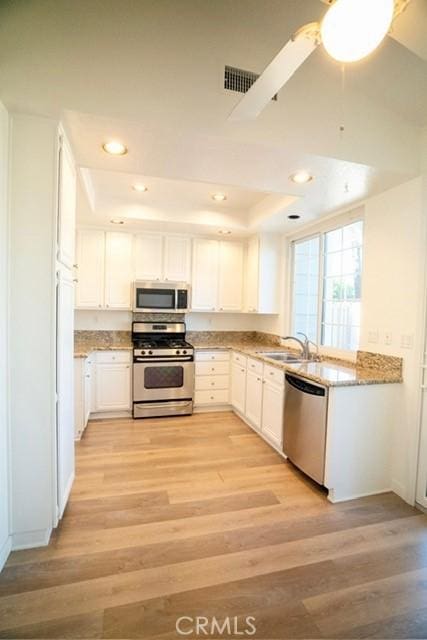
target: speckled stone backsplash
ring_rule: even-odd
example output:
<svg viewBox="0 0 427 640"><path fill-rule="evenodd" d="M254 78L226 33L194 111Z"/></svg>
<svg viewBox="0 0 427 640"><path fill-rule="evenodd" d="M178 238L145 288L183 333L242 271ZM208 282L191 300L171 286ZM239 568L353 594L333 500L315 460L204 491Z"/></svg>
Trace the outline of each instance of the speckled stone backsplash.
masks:
<svg viewBox="0 0 427 640"><path fill-rule="evenodd" d="M107 348L112 346L119 347L121 346L128 347L132 344L130 331L119 331L97 330L76 330L74 333L74 340L75 346L81 347L87 345L91 346L95 345L101 348Z"/></svg>
<svg viewBox="0 0 427 640"><path fill-rule="evenodd" d="M381 354L363 351L358 351L357 354L356 366L362 368L380 370L386 373L394 373L402 375L403 363L403 358Z"/></svg>
<svg viewBox="0 0 427 640"><path fill-rule="evenodd" d="M187 331L186 338L190 343L194 342L198 345L222 345L226 346L231 343L250 344L256 343L260 345L275 346L280 345L280 337L272 334L265 333L254 331Z"/></svg>
<svg viewBox="0 0 427 640"><path fill-rule="evenodd" d="M161 322L185 322L185 314L179 313L154 313L133 313L133 321L142 322L150 322L154 323Z"/></svg>

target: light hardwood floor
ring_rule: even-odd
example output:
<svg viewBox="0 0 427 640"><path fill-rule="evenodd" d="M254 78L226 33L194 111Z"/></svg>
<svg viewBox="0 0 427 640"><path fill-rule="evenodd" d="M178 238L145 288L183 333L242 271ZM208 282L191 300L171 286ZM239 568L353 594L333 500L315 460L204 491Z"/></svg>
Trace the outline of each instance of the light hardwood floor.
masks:
<svg viewBox="0 0 427 640"><path fill-rule="evenodd" d="M182 616L216 618L222 623L228 615L239 632L246 629L246 616L255 617L256 638L427 638L427 518L390 493L332 506L325 493L295 470L232 413L210 414L181 418L140 421L124 420L90 423L82 441L77 446L77 476L65 517L46 548L13 553L0 577L0 638L186 638L175 633L176 620ZM189 630L189 620L182 627Z"/></svg>

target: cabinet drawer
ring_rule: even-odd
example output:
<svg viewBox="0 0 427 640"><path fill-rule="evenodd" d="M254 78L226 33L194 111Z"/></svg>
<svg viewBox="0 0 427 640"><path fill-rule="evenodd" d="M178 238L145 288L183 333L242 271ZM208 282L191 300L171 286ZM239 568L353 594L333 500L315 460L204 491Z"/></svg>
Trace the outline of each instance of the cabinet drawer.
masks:
<svg viewBox="0 0 427 640"><path fill-rule="evenodd" d="M199 362L222 362L220 361L228 362L230 355L228 351L211 351L213 352L199 351L201 352L196 351L195 359Z"/></svg>
<svg viewBox="0 0 427 640"><path fill-rule="evenodd" d="M247 361L247 357L239 353L235 352L233 352L232 357L233 362L234 362L242 366L242 367L246 367Z"/></svg>
<svg viewBox="0 0 427 640"><path fill-rule="evenodd" d="M229 400L229 390L201 390L195 392L195 406L203 405L228 404Z"/></svg>
<svg viewBox="0 0 427 640"><path fill-rule="evenodd" d="M131 351L102 351L96 353L96 362L103 364L105 363L110 364L121 364L123 363L128 364L131 360Z"/></svg>
<svg viewBox="0 0 427 640"><path fill-rule="evenodd" d="M255 373L259 375L262 375L263 371L263 363L259 361L252 358L247 358L247 370Z"/></svg>
<svg viewBox="0 0 427 640"><path fill-rule="evenodd" d="M264 364L264 380L274 383L281 386L284 386L284 372L283 370Z"/></svg>
<svg viewBox="0 0 427 640"><path fill-rule="evenodd" d="M214 375L212 376L196 376L195 387L196 391L212 389L225 390L229 388L229 375Z"/></svg>
<svg viewBox="0 0 427 640"><path fill-rule="evenodd" d="M196 376L229 375L229 361L220 361L218 362L196 362L195 369Z"/></svg>

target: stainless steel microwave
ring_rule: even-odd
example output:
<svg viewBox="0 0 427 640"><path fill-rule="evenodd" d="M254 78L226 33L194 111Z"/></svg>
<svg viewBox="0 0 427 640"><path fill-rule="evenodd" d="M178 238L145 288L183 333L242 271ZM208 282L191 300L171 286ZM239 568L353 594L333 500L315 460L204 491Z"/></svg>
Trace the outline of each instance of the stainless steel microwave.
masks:
<svg viewBox="0 0 427 640"><path fill-rule="evenodd" d="M133 308L134 312L186 312L190 307L190 299L189 301L190 288L187 283L177 282L144 282L138 281L134 283L133 304Z"/></svg>

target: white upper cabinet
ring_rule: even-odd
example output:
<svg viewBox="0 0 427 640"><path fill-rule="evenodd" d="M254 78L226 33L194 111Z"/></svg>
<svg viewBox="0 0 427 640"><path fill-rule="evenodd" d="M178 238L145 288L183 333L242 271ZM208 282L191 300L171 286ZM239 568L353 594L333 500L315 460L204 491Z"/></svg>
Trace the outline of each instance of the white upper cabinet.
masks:
<svg viewBox="0 0 427 640"><path fill-rule="evenodd" d="M103 308L104 304L105 239L105 232L96 230L79 230L77 234L77 267L76 307L82 309L88 309Z"/></svg>
<svg viewBox="0 0 427 640"><path fill-rule="evenodd" d="M280 238L276 236L268 235L259 236L254 236L249 240L246 264L245 311L272 314L279 313L280 285Z"/></svg>
<svg viewBox="0 0 427 640"><path fill-rule="evenodd" d="M57 255L58 261L68 268L72 268L74 262L75 244L76 193L76 174L74 162L72 154L66 139L61 129L59 135L59 170L58 193L58 235L57 240L58 246Z"/></svg>
<svg viewBox="0 0 427 640"><path fill-rule="evenodd" d="M189 238L178 236L166 236L164 243L164 280L168 281L183 282L189 282L190 278L191 242Z"/></svg>
<svg viewBox="0 0 427 640"><path fill-rule="evenodd" d="M135 238L134 260L135 268L135 280L160 281L163 279L163 247L164 239L162 235L156 234L138 234Z"/></svg>
<svg viewBox="0 0 427 640"><path fill-rule="evenodd" d="M113 232L107 232L106 237L105 284L105 307L108 309L131 309L131 304L132 261L132 235L127 233Z"/></svg>
<svg viewBox="0 0 427 640"><path fill-rule="evenodd" d="M244 249L242 243L234 242L221 242L216 240L202 239L195 239L193 245L192 309L198 311L224 311L234 312L241 311L243 306L243 271Z"/></svg>
<svg viewBox="0 0 427 640"><path fill-rule="evenodd" d="M135 279L149 281L165 281L188 282L190 275L190 255L191 242L188 237L180 236L164 236L160 234L151 234L138 234L135 238Z"/></svg>
<svg viewBox="0 0 427 640"><path fill-rule="evenodd" d="M191 305L193 310L204 311L216 311L218 299L219 244L217 240L201 239L195 239L193 243L193 261L192 284L192 300Z"/></svg>
<svg viewBox="0 0 427 640"><path fill-rule="evenodd" d="M244 253L242 244L233 242L219 242L219 298L218 303L219 307L219 311L242 311L243 305L243 267Z"/></svg>

